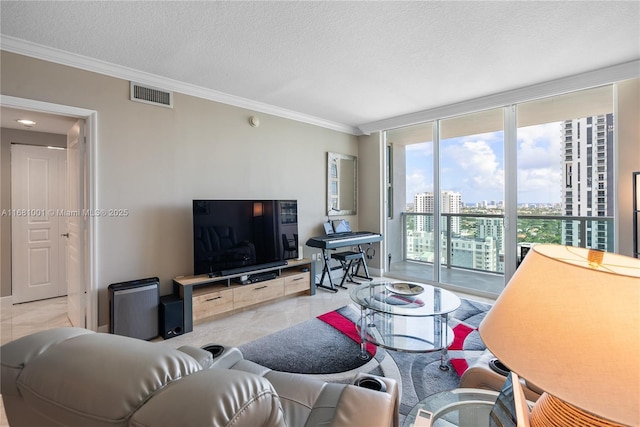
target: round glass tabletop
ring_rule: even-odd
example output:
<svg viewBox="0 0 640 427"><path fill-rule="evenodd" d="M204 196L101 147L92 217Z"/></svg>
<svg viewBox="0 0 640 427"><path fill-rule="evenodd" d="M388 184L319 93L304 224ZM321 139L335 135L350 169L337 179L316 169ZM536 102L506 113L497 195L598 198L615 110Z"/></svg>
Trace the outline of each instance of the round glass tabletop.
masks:
<svg viewBox="0 0 640 427"><path fill-rule="evenodd" d="M398 316L423 317L449 313L457 309L460 305L460 300L456 295L449 291L429 285L398 282L376 282L360 285L352 290L350 296L353 301L364 308L373 310L377 312L390 314Z"/></svg>

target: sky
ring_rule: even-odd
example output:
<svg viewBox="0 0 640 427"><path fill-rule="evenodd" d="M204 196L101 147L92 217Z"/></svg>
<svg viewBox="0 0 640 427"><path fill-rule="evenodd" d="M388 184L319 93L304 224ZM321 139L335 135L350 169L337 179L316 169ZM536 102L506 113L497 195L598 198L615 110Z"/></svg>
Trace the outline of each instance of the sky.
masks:
<svg viewBox="0 0 640 427"><path fill-rule="evenodd" d="M441 163L441 189L462 193L463 204L504 200L504 162L503 131L442 140L440 149ZM517 160L518 203L559 203L561 195L562 134L560 121L528 127L519 128L517 138ZM433 191L433 143L410 144L406 149L406 167L407 203L412 203L416 193Z"/></svg>

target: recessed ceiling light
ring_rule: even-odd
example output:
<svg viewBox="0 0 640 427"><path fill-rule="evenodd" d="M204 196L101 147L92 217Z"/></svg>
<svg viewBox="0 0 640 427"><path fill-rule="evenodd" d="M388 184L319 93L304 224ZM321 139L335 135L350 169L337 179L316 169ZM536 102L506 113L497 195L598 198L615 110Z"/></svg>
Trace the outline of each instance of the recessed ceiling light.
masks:
<svg viewBox="0 0 640 427"><path fill-rule="evenodd" d="M28 127L30 127L36 125L36 122L28 119L18 119L17 122L22 124Z"/></svg>

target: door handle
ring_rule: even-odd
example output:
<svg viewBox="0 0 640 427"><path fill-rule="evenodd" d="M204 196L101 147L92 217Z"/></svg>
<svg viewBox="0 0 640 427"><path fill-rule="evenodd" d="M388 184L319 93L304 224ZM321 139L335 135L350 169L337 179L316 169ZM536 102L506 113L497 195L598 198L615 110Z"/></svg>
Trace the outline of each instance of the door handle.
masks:
<svg viewBox="0 0 640 427"><path fill-rule="evenodd" d="M69 238L69 236L70 236L68 232L60 235L63 237Z"/></svg>

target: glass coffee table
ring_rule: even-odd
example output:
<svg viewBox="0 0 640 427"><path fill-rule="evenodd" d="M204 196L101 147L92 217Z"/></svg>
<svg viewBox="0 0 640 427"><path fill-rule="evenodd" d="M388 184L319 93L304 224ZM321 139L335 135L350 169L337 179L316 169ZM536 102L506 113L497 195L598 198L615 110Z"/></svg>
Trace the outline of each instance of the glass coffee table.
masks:
<svg viewBox="0 0 640 427"><path fill-rule="evenodd" d="M415 427L419 409L430 413L425 415L431 422L433 427L469 426L480 427L489 427L490 413L499 394L495 391L467 388L460 388L431 395L417 404L405 418L403 427Z"/></svg>
<svg viewBox="0 0 640 427"><path fill-rule="evenodd" d="M350 292L351 299L360 306L361 314L357 327L361 342L360 358L369 359L366 349L367 342L382 348L398 351L422 353L442 351L440 369L448 370L446 363L447 349L453 341L454 333L447 323L449 313L460 307L460 300L454 293L430 285L407 283L383 282L359 285Z"/></svg>

